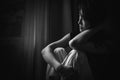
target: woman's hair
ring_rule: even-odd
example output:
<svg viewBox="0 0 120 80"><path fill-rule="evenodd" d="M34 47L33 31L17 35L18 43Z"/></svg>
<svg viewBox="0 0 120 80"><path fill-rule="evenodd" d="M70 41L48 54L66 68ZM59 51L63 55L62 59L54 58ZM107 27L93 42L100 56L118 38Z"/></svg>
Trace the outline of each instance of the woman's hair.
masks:
<svg viewBox="0 0 120 80"><path fill-rule="evenodd" d="M74 1L74 0L73 1L72 3L71 1L72 7L72 30L71 34L72 38L78 34L79 32L80 34L78 23L77 23L79 19L79 13L82 8L83 14L83 18L89 22L90 26L89 28L91 28L95 27L100 24L103 23L106 18L107 12L105 5L106 5L105 0L76 0L78 1L74 4L73 5ZM76 6L77 4L77 8Z"/></svg>
<svg viewBox="0 0 120 80"><path fill-rule="evenodd" d="M102 23L102 21L103 23L106 18L107 12L106 8L105 4L106 6L105 0L78 0L78 11L82 9L83 11L83 17L90 23L91 27L94 27Z"/></svg>

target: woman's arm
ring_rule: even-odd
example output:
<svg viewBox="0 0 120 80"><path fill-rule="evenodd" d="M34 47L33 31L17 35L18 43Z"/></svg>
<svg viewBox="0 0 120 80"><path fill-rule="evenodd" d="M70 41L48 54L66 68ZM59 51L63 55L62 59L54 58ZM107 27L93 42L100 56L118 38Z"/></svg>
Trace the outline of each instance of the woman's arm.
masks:
<svg viewBox="0 0 120 80"><path fill-rule="evenodd" d="M107 49L107 45L106 44L110 45L108 44L110 43L105 42L105 44L103 43L104 44L96 47L94 42L89 42L89 40L95 33L96 35L96 31L97 32L101 29L103 28L95 28L93 29L89 29L84 31L80 33L71 40L70 40L69 44L72 49L74 49L86 52L95 53L102 54L106 53Z"/></svg>
<svg viewBox="0 0 120 80"><path fill-rule="evenodd" d="M95 34L95 30L93 29L88 29L80 33L71 40L69 42L69 46L73 49L75 49L82 46L82 45L86 44L91 36Z"/></svg>
<svg viewBox="0 0 120 80"><path fill-rule="evenodd" d="M41 52L43 57L46 62L56 69L57 69L58 66L60 66L60 62L58 62L55 58L54 53L54 49L58 47L66 47L67 46L70 39L70 34L65 35L62 39L61 39L50 44L44 48Z"/></svg>

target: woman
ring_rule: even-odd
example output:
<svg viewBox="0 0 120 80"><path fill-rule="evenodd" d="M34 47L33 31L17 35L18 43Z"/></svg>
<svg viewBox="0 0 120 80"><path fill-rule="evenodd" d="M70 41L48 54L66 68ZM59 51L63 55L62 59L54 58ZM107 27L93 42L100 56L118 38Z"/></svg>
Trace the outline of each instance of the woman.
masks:
<svg viewBox="0 0 120 80"><path fill-rule="evenodd" d="M51 74L57 73L56 74L56 75L50 75L52 76L48 78L51 80L85 80L93 80L93 78L91 70L89 66L88 61L86 54L88 53L97 54L105 54L107 50L107 47L105 46L96 47L96 44L93 42L97 39L94 39L95 34L102 30L104 31L105 30L102 24L101 25L102 21L104 24L104 19L100 17L98 17L98 13L97 15L94 8L94 12L92 10L94 6L91 8L90 9L86 7L84 3L83 2L81 6L80 4L79 13L79 18L78 22L79 26L79 30L80 32L76 35L73 34L77 32L73 32L69 33L59 40L52 43L51 43L44 48L41 53L44 59L52 68L56 72L51 72ZM65 50L66 47L69 47L71 50L68 54ZM92 18L91 15L93 16L93 13L96 14ZM102 14L101 16L103 16ZM57 75L57 77L55 76Z"/></svg>

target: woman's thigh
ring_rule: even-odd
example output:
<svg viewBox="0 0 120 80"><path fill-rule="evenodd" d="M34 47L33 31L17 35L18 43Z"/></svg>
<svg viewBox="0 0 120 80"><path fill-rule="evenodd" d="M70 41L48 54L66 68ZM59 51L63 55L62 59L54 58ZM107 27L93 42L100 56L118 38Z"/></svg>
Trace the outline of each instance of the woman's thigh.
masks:
<svg viewBox="0 0 120 80"><path fill-rule="evenodd" d="M93 76L92 71L88 62L88 59L85 53L78 51L77 50L78 54L78 57L75 64L75 68L77 68L78 69L80 74L82 78L82 80L93 80Z"/></svg>
<svg viewBox="0 0 120 80"><path fill-rule="evenodd" d="M67 66L71 66L76 70L77 70L81 78L81 80L89 80L93 80L92 73L91 69L88 62L87 56L82 52L74 50L71 50L69 54L67 56L65 60L63 61L63 65ZM87 79L87 78L88 78L89 79Z"/></svg>

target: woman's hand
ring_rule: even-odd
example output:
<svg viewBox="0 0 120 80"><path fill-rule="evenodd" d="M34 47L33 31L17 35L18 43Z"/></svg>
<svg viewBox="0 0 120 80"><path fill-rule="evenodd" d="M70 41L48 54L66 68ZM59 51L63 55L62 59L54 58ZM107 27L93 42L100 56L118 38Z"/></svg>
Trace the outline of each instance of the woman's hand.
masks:
<svg viewBox="0 0 120 80"><path fill-rule="evenodd" d="M74 68L70 66L64 66L62 65L58 67L56 71L57 71L57 73L61 76L62 80L77 80L79 76L78 77L78 72L74 70Z"/></svg>
<svg viewBox="0 0 120 80"><path fill-rule="evenodd" d="M61 65L56 69L56 71L59 75L63 77L67 77L71 76L74 72L74 71L73 67L69 66L65 66Z"/></svg>
<svg viewBox="0 0 120 80"><path fill-rule="evenodd" d="M58 48L54 49L54 52L57 60L61 63L62 63L65 58L67 54L67 53L64 48L60 47L56 47Z"/></svg>

